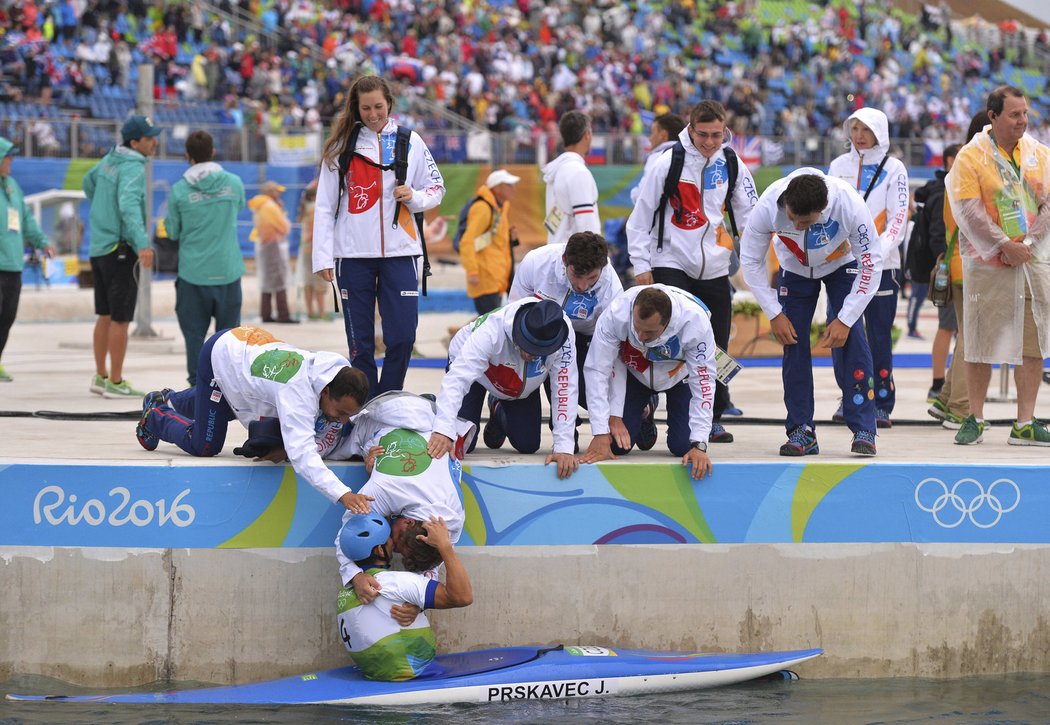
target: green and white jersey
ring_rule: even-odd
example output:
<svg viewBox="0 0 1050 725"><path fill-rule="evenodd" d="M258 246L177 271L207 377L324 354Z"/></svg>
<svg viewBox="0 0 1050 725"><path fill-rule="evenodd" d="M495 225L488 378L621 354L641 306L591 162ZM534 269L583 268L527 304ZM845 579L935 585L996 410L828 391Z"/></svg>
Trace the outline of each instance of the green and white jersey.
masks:
<svg viewBox="0 0 1050 725"><path fill-rule="evenodd" d="M432 608L438 583L419 574L379 569L368 569L381 585L380 595L368 605L362 605L352 587L341 588L338 599L338 613L339 635L355 663L367 678L385 681L399 681L412 679L418 676L434 658L436 647L434 634L425 615L421 612L409 627L402 628L390 615L391 606L410 603L422 609Z"/></svg>

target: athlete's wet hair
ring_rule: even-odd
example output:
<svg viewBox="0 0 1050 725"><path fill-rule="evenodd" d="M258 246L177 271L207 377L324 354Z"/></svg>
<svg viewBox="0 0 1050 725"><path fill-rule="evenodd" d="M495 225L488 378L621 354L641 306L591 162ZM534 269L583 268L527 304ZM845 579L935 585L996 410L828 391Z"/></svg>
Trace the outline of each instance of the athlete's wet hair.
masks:
<svg viewBox="0 0 1050 725"><path fill-rule="evenodd" d="M441 556L437 549L415 537L422 535L426 536L427 531L421 522L413 521L403 532L400 545L404 566L407 571L419 573L434 569L442 560Z"/></svg>
<svg viewBox="0 0 1050 725"><path fill-rule="evenodd" d="M828 190L827 185L823 178L815 174L802 174L791 179L779 200L780 204L787 207L793 215L804 216L823 211L828 203Z"/></svg>
<svg viewBox="0 0 1050 725"><path fill-rule="evenodd" d="M572 233L567 242L563 256L563 260L567 266L572 266L576 275L586 275L597 269L601 269L608 263L609 257L608 245L603 236L590 231Z"/></svg>
<svg viewBox="0 0 1050 725"><path fill-rule="evenodd" d="M639 317L644 320L658 313L661 324L666 325L669 321L672 307L670 298L664 291L654 288L648 288L639 293L635 301L634 308L637 312Z"/></svg>

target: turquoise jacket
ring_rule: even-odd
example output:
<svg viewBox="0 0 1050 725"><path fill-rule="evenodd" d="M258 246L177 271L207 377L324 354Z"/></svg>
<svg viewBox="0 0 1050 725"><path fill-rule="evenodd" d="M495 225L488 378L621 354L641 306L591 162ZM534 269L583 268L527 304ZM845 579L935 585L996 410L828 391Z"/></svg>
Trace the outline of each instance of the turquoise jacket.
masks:
<svg viewBox="0 0 1050 725"><path fill-rule="evenodd" d="M0 222L3 226L0 236L0 271L13 272L20 272L24 269L25 259L24 250L27 242L37 249L45 248L48 242L30 209L25 203L23 191L13 177L0 177ZM13 145L8 139L0 137L0 160L4 157Z"/></svg>
<svg viewBox="0 0 1050 725"><path fill-rule="evenodd" d="M246 270L238 240L237 227L238 214L246 205L244 186L240 178L226 171L217 163L208 162L192 165L172 188L168 201L168 209L165 226L168 237L179 242L178 276L189 283L206 286L228 284L239 279Z"/></svg>
<svg viewBox="0 0 1050 725"><path fill-rule="evenodd" d="M91 203L89 217L90 242L89 257L104 256L114 251L121 240L125 240L138 252L151 246L146 230L146 181L145 166L148 160L145 156L127 146L118 146L111 151L84 176L83 189Z"/></svg>

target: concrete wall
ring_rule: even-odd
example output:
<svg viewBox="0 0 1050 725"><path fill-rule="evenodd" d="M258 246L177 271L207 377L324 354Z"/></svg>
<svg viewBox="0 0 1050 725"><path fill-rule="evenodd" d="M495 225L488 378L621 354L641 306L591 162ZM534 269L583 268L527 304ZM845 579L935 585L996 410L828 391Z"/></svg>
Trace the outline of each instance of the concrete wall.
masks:
<svg viewBox="0 0 1050 725"><path fill-rule="evenodd" d="M952 676L1027 671L1050 671L1050 627L1044 604L1050 600L1050 546L975 544L801 544L463 547L460 552L475 582L475 604L467 610L435 613L432 618L443 652L501 645L579 643L675 650L749 651L823 646L826 656L804 666L805 677ZM0 681L16 673L45 675L92 687L128 686L165 678L223 683L250 681L346 664L334 624L336 568L331 549L140 549L17 547L0 547Z"/></svg>

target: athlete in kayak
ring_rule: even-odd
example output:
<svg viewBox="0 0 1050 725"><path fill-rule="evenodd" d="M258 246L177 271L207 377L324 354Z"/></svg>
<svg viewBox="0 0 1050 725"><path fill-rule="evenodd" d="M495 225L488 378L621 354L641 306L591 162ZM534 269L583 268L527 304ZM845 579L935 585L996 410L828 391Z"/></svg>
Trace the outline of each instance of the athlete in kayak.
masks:
<svg viewBox="0 0 1050 725"><path fill-rule="evenodd" d="M418 526L424 531L414 538L431 548L444 565L446 572L445 582L441 583L413 571L389 571L393 547L390 524L383 518L375 514L349 516L340 532L338 548L340 555L355 563L382 584L380 594L368 604L363 603L351 586L342 587L338 600L339 635L354 661L365 677L375 680L398 681L413 679L423 673L435 656L435 637L426 616L420 611L411 623L403 625L392 616L391 607L410 603L421 610L430 608L445 609L469 606L473 600L472 587L466 570L455 553L445 520L438 516Z"/></svg>

